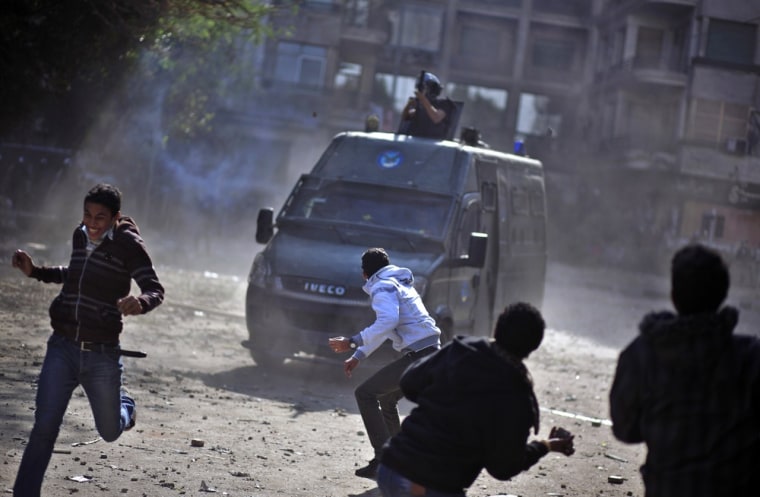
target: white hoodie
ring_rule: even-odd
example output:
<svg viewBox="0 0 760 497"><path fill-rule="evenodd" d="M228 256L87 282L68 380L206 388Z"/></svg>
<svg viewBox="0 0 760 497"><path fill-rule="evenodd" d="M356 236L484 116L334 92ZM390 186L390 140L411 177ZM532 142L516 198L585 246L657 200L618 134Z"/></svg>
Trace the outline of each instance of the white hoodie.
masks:
<svg viewBox="0 0 760 497"><path fill-rule="evenodd" d="M389 265L380 269L367 280L362 289L370 296L372 307L376 314L376 321L352 338L358 346L352 357L360 360L368 356L383 344L386 339L391 339L394 350L408 352L417 351L430 346L440 346L440 331L434 320L428 313L420 296L413 285L413 276L410 269Z"/></svg>

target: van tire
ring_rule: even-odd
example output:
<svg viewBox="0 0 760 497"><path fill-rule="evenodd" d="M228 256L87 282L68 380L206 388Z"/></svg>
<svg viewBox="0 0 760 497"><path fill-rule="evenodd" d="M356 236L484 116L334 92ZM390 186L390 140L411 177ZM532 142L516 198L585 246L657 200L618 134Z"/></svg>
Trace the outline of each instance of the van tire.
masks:
<svg viewBox="0 0 760 497"><path fill-rule="evenodd" d="M253 324L247 317L247 326L249 334L249 340L244 344L249 350L252 358L258 367L268 370L276 370L283 367L285 359L291 356L293 352L288 349L289 343L287 337L275 330L269 333Z"/></svg>
<svg viewBox="0 0 760 497"><path fill-rule="evenodd" d="M257 366L265 370L274 371L278 370L284 367L285 356L271 353L263 350L259 350L253 345L249 349L252 358Z"/></svg>

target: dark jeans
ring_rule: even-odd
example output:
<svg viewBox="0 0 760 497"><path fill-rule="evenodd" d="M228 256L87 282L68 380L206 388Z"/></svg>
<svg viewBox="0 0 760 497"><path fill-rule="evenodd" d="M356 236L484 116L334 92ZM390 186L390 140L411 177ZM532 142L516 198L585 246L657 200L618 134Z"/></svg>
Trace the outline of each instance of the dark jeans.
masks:
<svg viewBox="0 0 760 497"><path fill-rule="evenodd" d="M360 413L371 444L375 453L375 458L379 459L383 445L391 437L400 431L400 420L397 406L398 402L403 396L399 384L402 374L411 363L418 359L435 351L436 347L430 347L414 354L406 354L385 366L356 388L355 395Z"/></svg>
<svg viewBox="0 0 760 497"><path fill-rule="evenodd" d="M465 492L457 492L453 493L443 492L428 488L424 489L424 494L417 493L413 493L412 488L412 482L394 470L382 464L378 467L377 483L383 497L415 497L421 495L428 497L465 497Z"/></svg>
<svg viewBox="0 0 760 497"><path fill-rule="evenodd" d="M88 398L99 435L107 442L115 441L122 433L134 409L134 400L121 392L122 364L118 352L92 352L80 350L77 343L57 335L52 335L49 340L38 383L34 424L18 470L13 497L39 497L46 469L49 463L64 415L73 391L78 385L82 386Z"/></svg>

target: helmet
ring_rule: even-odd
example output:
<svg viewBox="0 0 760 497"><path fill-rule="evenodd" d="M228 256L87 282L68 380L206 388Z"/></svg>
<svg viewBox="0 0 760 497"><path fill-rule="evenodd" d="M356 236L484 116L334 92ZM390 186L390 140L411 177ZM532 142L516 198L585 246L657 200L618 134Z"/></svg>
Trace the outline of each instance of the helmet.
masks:
<svg viewBox="0 0 760 497"><path fill-rule="evenodd" d="M440 82L438 78L433 74L425 71L421 79L420 83L421 88L417 88L428 96L435 98L441 93L442 87Z"/></svg>

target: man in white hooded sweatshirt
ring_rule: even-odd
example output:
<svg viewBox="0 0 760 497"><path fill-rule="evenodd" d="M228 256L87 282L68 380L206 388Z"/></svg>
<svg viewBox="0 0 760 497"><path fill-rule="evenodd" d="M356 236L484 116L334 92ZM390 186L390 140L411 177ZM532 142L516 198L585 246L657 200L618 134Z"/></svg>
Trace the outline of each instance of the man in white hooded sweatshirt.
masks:
<svg viewBox="0 0 760 497"><path fill-rule="evenodd" d="M373 324L351 337L330 337L330 346L336 353L353 351L352 356L344 362L344 371L349 378L361 360L367 357L387 340L391 340L393 348L402 353L400 357L379 370L356 389L355 394L359 410L375 455L368 465L356 470L356 476L375 479L383 445L388 439L400 431L400 421L397 404L403 396L399 384L401 375L412 362L441 348L440 331L426 309L420 296L413 285L413 275L409 269L391 265L389 256L383 248L369 248L362 256L362 269L365 282L363 289L370 297L372 307L376 314L376 319Z"/></svg>

